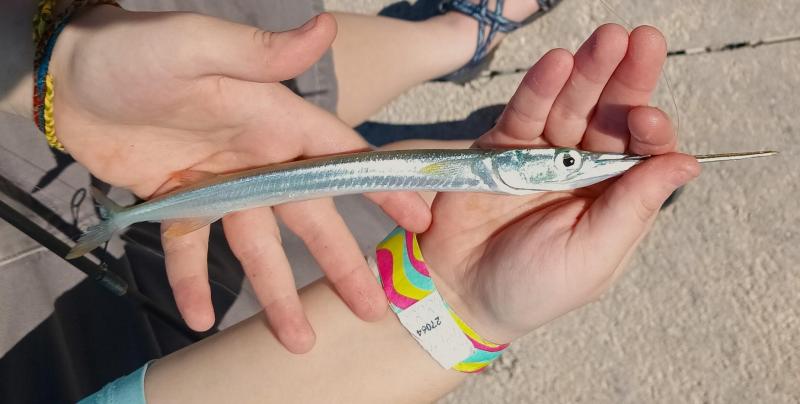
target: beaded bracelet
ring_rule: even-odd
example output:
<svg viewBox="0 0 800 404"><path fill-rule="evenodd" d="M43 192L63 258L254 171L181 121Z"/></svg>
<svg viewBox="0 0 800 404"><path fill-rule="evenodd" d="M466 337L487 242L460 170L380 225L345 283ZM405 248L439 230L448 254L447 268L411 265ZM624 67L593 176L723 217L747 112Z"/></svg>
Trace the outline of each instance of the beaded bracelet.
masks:
<svg viewBox="0 0 800 404"><path fill-rule="evenodd" d="M33 39L35 47L34 66L33 120L39 129L44 133L49 146L61 151L65 149L56 136L53 116L54 86L54 78L48 73L50 60L57 38L76 11L85 6L104 4L119 6L117 2L112 0L75 0L61 13L57 16L54 15L57 0L40 0L37 13L33 19Z"/></svg>
<svg viewBox="0 0 800 404"><path fill-rule="evenodd" d="M389 302L391 309L398 315L432 294L437 292L421 253L415 234L397 226L377 247L376 252L376 257L379 279ZM444 303L449 314L472 345L472 353L451 368L462 372L473 373L481 372L508 347L508 344L495 344L481 337L460 318L448 304Z"/></svg>

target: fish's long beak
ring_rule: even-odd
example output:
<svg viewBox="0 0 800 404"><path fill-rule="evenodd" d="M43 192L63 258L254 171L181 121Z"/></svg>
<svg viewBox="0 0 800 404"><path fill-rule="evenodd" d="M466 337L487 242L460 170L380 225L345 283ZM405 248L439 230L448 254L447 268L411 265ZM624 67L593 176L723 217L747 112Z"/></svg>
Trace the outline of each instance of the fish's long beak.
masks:
<svg viewBox="0 0 800 404"><path fill-rule="evenodd" d="M651 157L652 156L642 156L613 153L586 153L586 158L580 170L576 172L574 176L569 179L569 185L573 188L578 188L588 186L619 175L625 172L636 165ZM773 156L778 153L774 151L762 151L758 152L732 153L720 154L694 155L698 162L703 163L737 160L752 158Z"/></svg>
<svg viewBox="0 0 800 404"><path fill-rule="evenodd" d="M753 158L773 156L779 153L776 151L760 151L758 152L752 152L730 153L716 154L696 155L694 156L699 163L703 163L738 160Z"/></svg>
<svg viewBox="0 0 800 404"><path fill-rule="evenodd" d="M586 157L581 168L569 180L571 188L579 188L588 186L622 174L634 166L647 159L650 156L641 156L611 153L589 153Z"/></svg>

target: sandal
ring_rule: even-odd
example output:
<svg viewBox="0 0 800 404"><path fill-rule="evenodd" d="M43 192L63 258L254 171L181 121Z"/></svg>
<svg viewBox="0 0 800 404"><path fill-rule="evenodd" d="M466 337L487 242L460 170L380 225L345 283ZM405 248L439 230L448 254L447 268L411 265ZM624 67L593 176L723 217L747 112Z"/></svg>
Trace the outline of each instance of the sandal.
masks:
<svg viewBox="0 0 800 404"><path fill-rule="evenodd" d="M504 0L496 0L495 9L490 11L488 7L489 0L482 0L477 4L471 3L467 0L439 0L433 1L419 0L412 6L406 1L393 4L382 10L379 15L413 21L418 21L451 11L459 12L475 19L478 23L478 33L476 50L468 63L454 72L438 78L433 81L448 81L463 85L475 79L487 68L493 59L495 48L490 50L489 46L497 33L508 33L529 24L550 11L559 4L562 0L537 0L540 9L519 23L502 16ZM488 34L485 29L489 28Z"/></svg>
<svg viewBox="0 0 800 404"><path fill-rule="evenodd" d="M529 24L550 11L562 1L560 0L537 0L540 9L520 22L510 20L502 15L503 11L504 0L496 0L495 10L488 10L488 0L480 0L480 4L474 4L466 0L445 0L440 3L440 9L442 13L453 10L474 18L478 23L478 33L476 50L469 62L458 70L437 79L435 81L448 81L463 85L477 78L484 70L488 68L494 56L496 48L489 50L489 46L497 33L509 33L519 28ZM489 27L488 33L483 32Z"/></svg>

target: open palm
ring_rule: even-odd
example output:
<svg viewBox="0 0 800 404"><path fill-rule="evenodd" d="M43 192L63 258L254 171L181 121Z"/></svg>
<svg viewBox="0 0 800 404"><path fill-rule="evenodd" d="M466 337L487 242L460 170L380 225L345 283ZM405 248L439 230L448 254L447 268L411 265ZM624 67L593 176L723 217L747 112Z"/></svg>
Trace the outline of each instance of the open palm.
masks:
<svg viewBox="0 0 800 404"><path fill-rule="evenodd" d="M364 149L368 144L334 116L300 98L279 83L302 73L328 49L337 31L333 16L322 14L294 32L274 33L195 14L181 13L137 13L101 5L79 15L61 34L50 66L56 84L55 117L58 135L68 152L98 178L116 186L125 187L145 199L211 175L301 158ZM363 319L377 319L385 313L386 301L370 273L357 244L329 198L235 213L224 217L225 236L244 269L278 337L293 352L304 352L312 347L315 337L304 315L280 238L273 211L303 240L349 306ZM214 323L207 270L208 226L180 237L163 237L167 271L178 307L190 327L203 331ZM415 194L369 194L395 220L422 231L426 228L430 217L424 202Z"/></svg>
<svg viewBox="0 0 800 404"><path fill-rule="evenodd" d="M606 25L599 28L574 55L558 49L548 53L529 71L495 127L476 142L475 147L488 148L569 146L591 151L622 152L659 156L635 167L618 180L575 191L542 193L521 197L504 197L482 194L438 194L432 205L433 222L429 230L420 237L420 246L444 296L483 336L498 342L510 341L555 318L598 297L621 271L627 258L647 231L663 201L677 188L699 173L698 163L689 156L673 153L676 141L670 121L660 110L646 106L656 86L666 54L664 37L652 27L640 27L629 34L619 25Z"/></svg>

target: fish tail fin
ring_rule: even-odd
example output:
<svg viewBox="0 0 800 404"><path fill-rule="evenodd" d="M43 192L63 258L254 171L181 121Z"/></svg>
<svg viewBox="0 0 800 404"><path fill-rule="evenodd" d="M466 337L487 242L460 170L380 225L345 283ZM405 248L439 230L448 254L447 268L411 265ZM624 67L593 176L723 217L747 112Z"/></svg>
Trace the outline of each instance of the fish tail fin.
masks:
<svg viewBox="0 0 800 404"><path fill-rule="evenodd" d="M73 259L82 256L107 242L118 228L117 214L123 211L124 208L111 200L107 196L97 189L93 187L91 190L92 197L100 204L100 212L102 219L100 223L90 227L81 235L76 244L65 257L67 259Z"/></svg>

